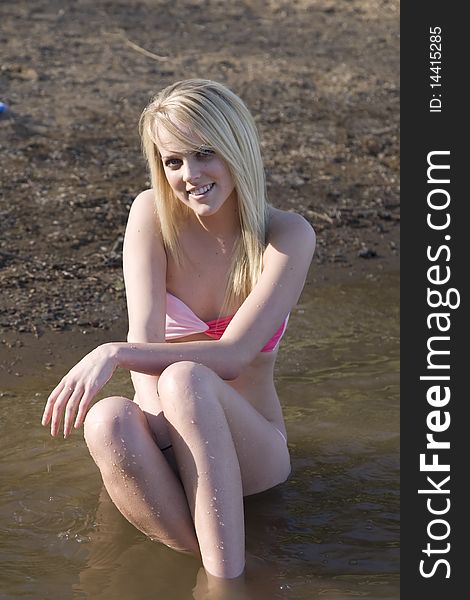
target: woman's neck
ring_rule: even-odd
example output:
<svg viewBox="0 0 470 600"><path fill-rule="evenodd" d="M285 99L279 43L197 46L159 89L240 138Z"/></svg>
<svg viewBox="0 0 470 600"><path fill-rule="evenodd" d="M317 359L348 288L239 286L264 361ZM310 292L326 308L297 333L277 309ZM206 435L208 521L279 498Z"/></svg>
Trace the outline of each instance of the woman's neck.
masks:
<svg viewBox="0 0 470 600"><path fill-rule="evenodd" d="M232 194L225 202L221 208L214 214L210 216L204 217L194 214L194 222L198 224L201 228L222 245L232 244L240 235L240 225L238 205L235 194Z"/></svg>

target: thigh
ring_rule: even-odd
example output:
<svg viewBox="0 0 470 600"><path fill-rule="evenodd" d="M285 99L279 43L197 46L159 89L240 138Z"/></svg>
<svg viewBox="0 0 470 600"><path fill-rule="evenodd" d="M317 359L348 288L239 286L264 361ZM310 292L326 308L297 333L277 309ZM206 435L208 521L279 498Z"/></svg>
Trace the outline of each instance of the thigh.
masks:
<svg viewBox="0 0 470 600"><path fill-rule="evenodd" d="M243 484L244 496L260 492L270 488L286 480L291 469L289 452L286 441L278 429L254 408L242 395L214 373L214 377L217 382L218 398L222 405L229 425L239 461Z"/></svg>
<svg viewBox="0 0 470 600"><path fill-rule="evenodd" d="M222 407L237 455L241 472L244 496L266 490L286 480L290 472L290 459L286 442L276 427L257 411L243 395L232 387L206 366L188 361L181 361L171 365L160 375L159 388L164 410L178 411L183 422L191 418L190 413L197 405L199 414L210 416L211 402L218 402Z"/></svg>

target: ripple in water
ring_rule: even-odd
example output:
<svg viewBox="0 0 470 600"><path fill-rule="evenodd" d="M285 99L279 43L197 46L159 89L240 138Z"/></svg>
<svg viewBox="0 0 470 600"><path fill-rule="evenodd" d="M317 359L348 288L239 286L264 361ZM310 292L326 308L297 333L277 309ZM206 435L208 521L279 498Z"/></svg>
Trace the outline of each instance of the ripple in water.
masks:
<svg viewBox="0 0 470 600"><path fill-rule="evenodd" d="M398 408L399 363L398 334L398 276L387 276L379 282L306 289L297 310L293 311L279 355L276 379L286 418L293 468L289 481L273 490L246 499L247 561L247 592L254 598L304 599L321 598L344 600L351 597L395 600L398 596L399 541ZM81 432L74 432L69 440L52 439L39 423L46 394L43 372L37 381L25 381L22 390L4 391L0 407L1 516L0 557L2 565L2 592L6 598L88 598L99 599L164 597L169 600L204 596L205 582L198 560L179 554L145 538L123 519L102 489L99 474L86 449ZM107 394L129 393L129 379L121 373L107 386Z"/></svg>

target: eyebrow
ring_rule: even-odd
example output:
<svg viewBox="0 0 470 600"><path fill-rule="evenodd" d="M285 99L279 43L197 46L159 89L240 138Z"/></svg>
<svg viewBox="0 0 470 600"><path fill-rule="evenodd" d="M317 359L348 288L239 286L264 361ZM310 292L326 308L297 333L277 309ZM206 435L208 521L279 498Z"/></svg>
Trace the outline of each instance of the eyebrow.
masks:
<svg viewBox="0 0 470 600"><path fill-rule="evenodd" d="M164 155L160 150L159 152L161 160L165 160L169 158L174 158L178 156L180 156L180 154L176 152L167 151L166 150Z"/></svg>
<svg viewBox="0 0 470 600"><path fill-rule="evenodd" d="M202 151L206 151L213 150L210 146L202 145L197 148L198 149L187 151L189 152L181 152L168 150L164 150L162 151L168 154L163 155L161 151L160 153L162 159L173 157L180 156L195 154Z"/></svg>
<svg viewBox="0 0 470 600"><path fill-rule="evenodd" d="M169 150L162 150L164 151L160 152L161 156L163 156L162 152L168 153L165 155L169 156L178 155L178 156L186 154L183 152L181 152Z"/></svg>

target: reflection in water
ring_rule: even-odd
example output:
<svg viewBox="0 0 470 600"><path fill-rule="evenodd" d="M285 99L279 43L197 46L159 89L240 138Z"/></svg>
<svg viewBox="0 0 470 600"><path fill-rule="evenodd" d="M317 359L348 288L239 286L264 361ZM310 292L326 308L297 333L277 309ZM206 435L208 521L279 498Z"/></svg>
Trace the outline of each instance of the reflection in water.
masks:
<svg viewBox="0 0 470 600"><path fill-rule="evenodd" d="M198 600L233 599L344 599L354 597L394 600L398 599L399 482L398 471L398 275L387 275L378 281L305 290L280 349L276 378L285 413L293 465L291 479L276 489L246 499L247 567L246 577L223 590L207 579L196 558L177 553L147 539L123 519L102 488L99 473L88 454L80 433L65 441L52 439L38 424L48 389L29 379L19 392L4 391L0 406L2 491L0 506L1 598L66 598ZM130 393L129 379L120 372L107 387L106 394Z"/></svg>

